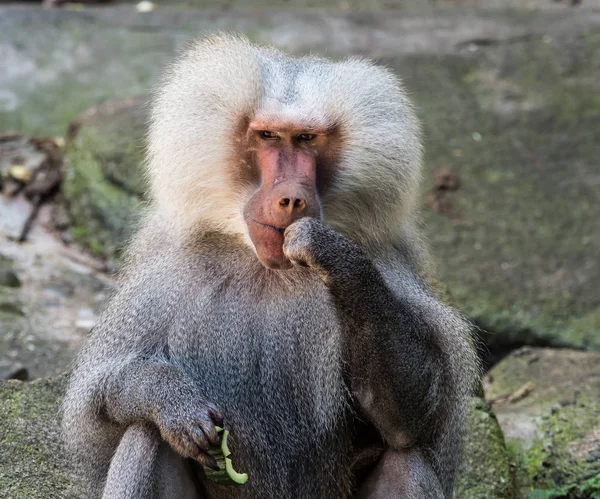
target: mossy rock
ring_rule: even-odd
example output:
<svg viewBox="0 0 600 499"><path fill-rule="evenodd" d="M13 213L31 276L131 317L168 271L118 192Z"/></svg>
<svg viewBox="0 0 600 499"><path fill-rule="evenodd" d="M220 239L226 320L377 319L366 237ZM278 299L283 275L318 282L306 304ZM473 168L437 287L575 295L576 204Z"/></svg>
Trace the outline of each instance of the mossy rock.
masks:
<svg viewBox="0 0 600 499"><path fill-rule="evenodd" d="M24 317L25 315L23 304L19 293L13 286L0 285L0 360L4 359L3 353L8 351L10 346L12 346L11 340L11 336L23 328ZM4 271L12 273L11 267L7 259L0 258L0 272Z"/></svg>
<svg viewBox="0 0 600 499"><path fill-rule="evenodd" d="M527 499L600 499L600 474L599 474L581 483L555 489L547 490L536 490L527 495Z"/></svg>
<svg viewBox="0 0 600 499"><path fill-rule="evenodd" d="M501 499L515 497L512 477L509 466L509 459L502 432L494 415L486 401L479 398L473 398L470 403L468 422L469 430L465 447L463 466L456 483L454 496L458 499Z"/></svg>
<svg viewBox="0 0 600 499"><path fill-rule="evenodd" d="M31 377L37 377L57 374L63 371L73 358L75 346L70 343L64 342L37 332L32 324L32 317L28 313L33 308L40 307L39 303L26 302L19 288L12 286L16 283L11 279L8 286L0 284L0 380L7 375L18 373L21 367L25 369ZM12 261L0 256L0 277L3 269L11 275L14 271ZM0 430L0 443L3 436Z"/></svg>
<svg viewBox="0 0 600 499"><path fill-rule="evenodd" d="M62 454L59 426L59 405L65 384L65 376L52 379L43 379L28 383L17 381L0 382L0 497L8 499L60 499L71 497L68 492L69 480Z"/></svg>
<svg viewBox="0 0 600 499"><path fill-rule="evenodd" d="M600 354L569 350L558 350L526 347L515 352L502 361L489 372L485 396L490 400L504 433L516 470L516 480L523 497L530 499L557 498L593 498L600 497L600 364Z"/></svg>
<svg viewBox="0 0 600 499"><path fill-rule="evenodd" d="M144 183L140 167L143 160L144 135L146 128L146 116L143 98L129 98L118 100L111 100L89 110L71 126L74 137L69 143L65 159L65 173L62 191L62 196L71 219L71 234L74 241L90 251L94 255L112 260L116 259L132 232L140 210Z"/></svg>
<svg viewBox="0 0 600 499"><path fill-rule="evenodd" d="M600 61L600 26L562 30L548 17L545 32L504 41L492 39L479 45L476 41L453 54L418 55L384 59L402 74L424 124L426 176L426 189L433 189L432 172L446 167L460 179L458 189L439 193L446 204L435 212L427 206L424 213L426 231L439 264L441 279L448 284L456 304L484 330L486 343L500 349L523 345L572 347L600 350L600 307L598 251L600 244L600 200L597 189L600 148L597 133L600 116L600 65L589 61ZM525 32L542 18L507 13ZM574 15L573 11L564 11L565 23Z"/></svg>

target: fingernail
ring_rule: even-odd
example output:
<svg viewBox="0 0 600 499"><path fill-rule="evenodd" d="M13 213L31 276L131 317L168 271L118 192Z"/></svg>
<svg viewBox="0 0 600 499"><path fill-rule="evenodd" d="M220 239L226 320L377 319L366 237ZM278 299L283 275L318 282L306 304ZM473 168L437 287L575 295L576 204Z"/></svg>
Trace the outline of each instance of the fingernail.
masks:
<svg viewBox="0 0 600 499"><path fill-rule="evenodd" d="M214 423L215 423L220 426L222 426L223 421L223 417L219 412L215 410L211 410L210 413Z"/></svg>

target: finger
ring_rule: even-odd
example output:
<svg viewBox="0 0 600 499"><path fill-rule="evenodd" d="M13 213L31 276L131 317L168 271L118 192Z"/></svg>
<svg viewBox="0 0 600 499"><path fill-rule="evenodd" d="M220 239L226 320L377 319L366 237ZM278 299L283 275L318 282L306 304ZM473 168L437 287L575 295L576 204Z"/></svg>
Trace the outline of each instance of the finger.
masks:
<svg viewBox="0 0 600 499"><path fill-rule="evenodd" d="M292 263L297 264L300 259L298 257L300 256L300 252L297 247L295 248L291 245L284 243L283 248L283 252L284 254Z"/></svg>
<svg viewBox="0 0 600 499"><path fill-rule="evenodd" d="M295 259L291 259L291 262L295 265L302 267L309 267L309 264L304 260Z"/></svg>
<svg viewBox="0 0 600 499"><path fill-rule="evenodd" d="M213 422L218 426L222 427L224 418L222 414L215 408L210 408L208 412Z"/></svg>
<svg viewBox="0 0 600 499"><path fill-rule="evenodd" d="M186 435L179 435L173 439L168 441L173 449L178 453L184 457L192 457L198 454L199 450L198 445L194 441L194 440Z"/></svg>
<svg viewBox="0 0 600 499"><path fill-rule="evenodd" d="M190 433L191 436L196 445L201 449L206 450L210 447L209 441L203 430L196 425L192 425Z"/></svg>
<svg viewBox="0 0 600 499"><path fill-rule="evenodd" d="M285 228L283 233L284 235L284 240L288 238L291 234L293 231L294 227L293 227L295 222Z"/></svg>
<svg viewBox="0 0 600 499"><path fill-rule="evenodd" d="M197 428L202 431L204 436L208 441L212 445L218 445L220 440L219 436L216 430L215 426L212 421L207 422L198 422ZM208 448L208 446L204 448Z"/></svg>
<svg viewBox="0 0 600 499"><path fill-rule="evenodd" d="M213 457L208 454L202 452L193 457L195 458L194 459L203 465L207 467L216 471L219 471L220 469L216 461Z"/></svg>

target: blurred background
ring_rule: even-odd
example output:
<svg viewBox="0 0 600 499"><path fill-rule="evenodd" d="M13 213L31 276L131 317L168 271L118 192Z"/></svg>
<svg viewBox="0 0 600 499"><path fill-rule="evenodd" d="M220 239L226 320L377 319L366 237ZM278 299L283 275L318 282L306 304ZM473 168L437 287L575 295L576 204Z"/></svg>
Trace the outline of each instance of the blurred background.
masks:
<svg viewBox="0 0 600 499"><path fill-rule="evenodd" d="M99 307L111 288L123 244L129 236L144 197L141 173L148 95L166 63L196 36L220 30L235 30L295 54L318 53L335 58L351 55L368 56L392 68L404 81L424 126L425 170L421 201L424 225L447 297L478 326L486 377L485 396L498 417L503 433L483 435L503 442L495 463L485 465L494 476L475 494L475 483L463 490L464 497L600 498L600 349L600 0L364 0L360 1L274 0L181 0L85 3L45 2L0 2L0 379L32 379L57 375L67 369L81 340L95 322ZM12 414L0 400L0 416ZM0 491L4 490L0 451Z"/></svg>

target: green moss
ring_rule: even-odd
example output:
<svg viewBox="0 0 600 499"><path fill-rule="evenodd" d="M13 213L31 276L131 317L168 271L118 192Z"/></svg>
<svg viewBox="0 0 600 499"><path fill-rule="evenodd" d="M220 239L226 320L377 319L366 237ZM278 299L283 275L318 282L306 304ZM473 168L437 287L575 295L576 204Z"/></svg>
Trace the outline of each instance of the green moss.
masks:
<svg viewBox="0 0 600 499"><path fill-rule="evenodd" d="M55 499L70 497L68 490L69 480L62 461L58 419L58 408L65 380L62 376L54 380L41 380L29 383L15 381L7 382L0 382L0 432L2 436L0 448L0 497Z"/></svg>
<svg viewBox="0 0 600 499"><path fill-rule="evenodd" d="M36 66L35 73L8 81L7 91L15 94L19 106L14 110L0 111L0 120L3 129L16 130L33 135L64 135L69 124L88 108L108 98L121 97L140 94L147 91L172 55L175 48L185 39L203 30L198 24L190 28L188 35L130 29L110 23L98 22L80 13L66 12L59 14L37 11L28 13L11 12L12 18L0 27L0 43L5 43L21 51L23 60Z"/></svg>
<svg viewBox="0 0 600 499"><path fill-rule="evenodd" d="M600 328L600 308L578 314L574 311L569 315L557 312L561 307L560 300L555 296L541 296L537 299L546 299L547 309L524 307L523 302L516 301L505 295L481 289L475 295L470 287L455 283L451 288L451 295L454 303L466 313L481 329L479 333L488 345L496 347L524 344L550 345L557 347L584 347L594 350L600 350L600 337L597 333Z"/></svg>
<svg viewBox="0 0 600 499"><path fill-rule="evenodd" d="M585 453L578 454L574 449L577 443L583 440L589 432L593 430L600 417L597 401L580 401L575 405L555 409L541 418L538 427L541 436L534 441L530 448L524 450L519 446L520 442L509 440L509 453L516 469L516 481L521 491L529 491L528 498L559 497L557 490L573 494L591 476L597 475L600 471L600 463L595 459L588 459ZM588 496L567 495L563 497L589 497Z"/></svg>
<svg viewBox="0 0 600 499"><path fill-rule="evenodd" d="M66 200L72 223L71 234L76 242L98 256L115 257L121 248L129 234L139 208L139 200L136 196L125 191L105 178L100 164L93 153L93 145L82 139L67 154L65 181L63 185L63 195Z"/></svg>
<svg viewBox="0 0 600 499"><path fill-rule="evenodd" d="M494 409L506 433L506 439L516 487L524 495L534 491L553 491L582 484L600 472L600 466L598 438L600 416L599 379L600 354L564 349L534 348L522 348L509 355L489 371L485 397L495 401ZM505 396L516 393L526 385L530 388L523 396L510 400Z"/></svg>
<svg viewBox="0 0 600 499"><path fill-rule="evenodd" d="M594 229L600 214L595 185L597 160L600 150L596 132L600 114L600 67L588 61L600 59L599 34L592 30L587 34L548 42L546 38L535 36L491 46L471 54L405 57L385 61L398 68L417 105L424 127L426 164L429 171L445 167L459 176L460 189L447 194L451 209L461 220L457 222L442 214L424 210L425 227L440 265L440 277L447 283L456 304L490 334L485 339L498 344L530 343L542 345L571 346L600 350L600 296L596 291L600 275L595 248L600 247L600 232ZM424 189L432 187L429 179Z"/></svg>
<svg viewBox="0 0 600 499"><path fill-rule="evenodd" d="M455 497L463 499L488 499L514 497L515 492L509 468L509 461L502 432L495 417L487 404L483 399L473 398L470 404L468 423L469 430L465 448L463 466L455 487Z"/></svg>
<svg viewBox="0 0 600 499"><path fill-rule="evenodd" d="M599 474L579 484L575 484L550 490L533 490L527 495L527 499L600 499L600 474Z"/></svg>
<svg viewBox="0 0 600 499"><path fill-rule="evenodd" d="M143 137L146 130L146 110L143 98L111 99L96 107L82 118L76 135L66 152L65 173L62 193L72 221L71 233L75 242L89 250L92 254L112 259L117 258L125 242L130 236L139 212L144 183L140 167L143 160Z"/></svg>
<svg viewBox="0 0 600 499"><path fill-rule="evenodd" d="M145 184L140 166L144 159L144 139L147 129L147 122L145 102L147 98L132 98L119 101L110 100L105 106L109 108L111 101L114 107L121 108L110 113L101 108L92 120L87 120L79 131L76 141L79 147L87 150L92 153L95 160L99 166L105 179L126 192L141 197L145 189Z"/></svg>

